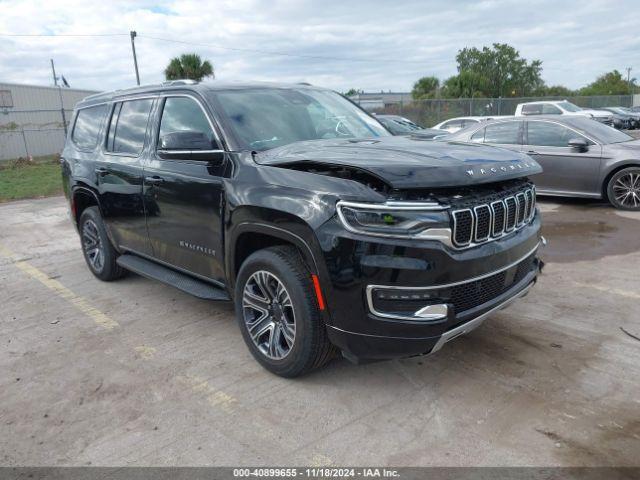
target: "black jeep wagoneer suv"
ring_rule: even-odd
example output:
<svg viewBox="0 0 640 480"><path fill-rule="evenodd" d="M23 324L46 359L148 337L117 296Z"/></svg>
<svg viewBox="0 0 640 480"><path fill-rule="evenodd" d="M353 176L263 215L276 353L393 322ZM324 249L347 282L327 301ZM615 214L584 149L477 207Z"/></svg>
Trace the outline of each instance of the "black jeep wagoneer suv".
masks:
<svg viewBox="0 0 640 480"><path fill-rule="evenodd" d="M176 82L94 95L78 103L62 158L64 185L87 264L96 277L109 282L130 271L165 282L204 299L234 301L240 328L250 351L266 369L288 378L324 364L337 350L354 362L436 352L444 343L477 327L488 315L529 291L542 265L536 255L542 241L534 188L527 176L542 170L526 155L488 146L429 141L391 135L377 120L337 93L305 85L231 85Z"/></svg>

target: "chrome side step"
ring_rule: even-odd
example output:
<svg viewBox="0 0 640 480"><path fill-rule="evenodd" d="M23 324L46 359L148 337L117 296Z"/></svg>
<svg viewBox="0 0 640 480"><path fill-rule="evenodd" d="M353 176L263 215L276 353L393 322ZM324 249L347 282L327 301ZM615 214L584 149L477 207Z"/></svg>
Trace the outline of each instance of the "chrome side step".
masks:
<svg viewBox="0 0 640 480"><path fill-rule="evenodd" d="M220 288L149 260L133 254L124 254L117 258L117 264L123 268L145 277L160 281L199 298L218 301L226 301L230 300L227 292Z"/></svg>

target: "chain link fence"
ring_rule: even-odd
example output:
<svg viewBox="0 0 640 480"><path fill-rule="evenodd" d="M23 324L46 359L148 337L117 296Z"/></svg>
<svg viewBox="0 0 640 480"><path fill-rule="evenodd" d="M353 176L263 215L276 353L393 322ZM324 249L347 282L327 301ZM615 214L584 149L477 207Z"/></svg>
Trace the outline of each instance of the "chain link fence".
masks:
<svg viewBox="0 0 640 480"><path fill-rule="evenodd" d="M583 108L598 108L612 106L618 106L629 107L633 105L633 95L593 96L555 97L487 98L445 99L410 100L399 99L386 100L383 93L377 99L375 94L365 94L353 99L371 112L382 114L401 115L425 127L431 127L447 119L463 116L483 116L514 115L516 107L519 103L546 100L567 100Z"/></svg>
<svg viewBox="0 0 640 480"><path fill-rule="evenodd" d="M65 140L65 122L67 127L72 115L72 110L64 110L64 123L62 109L40 109L38 110L0 110L0 162L12 159L35 157L60 153L63 148Z"/></svg>

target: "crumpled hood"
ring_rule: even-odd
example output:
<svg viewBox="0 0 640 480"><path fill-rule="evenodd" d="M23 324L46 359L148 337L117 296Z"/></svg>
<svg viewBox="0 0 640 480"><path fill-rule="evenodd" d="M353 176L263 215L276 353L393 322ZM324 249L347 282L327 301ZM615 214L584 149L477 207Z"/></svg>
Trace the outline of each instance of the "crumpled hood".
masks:
<svg viewBox="0 0 640 480"><path fill-rule="evenodd" d="M398 189L461 186L502 181L526 176L542 172L542 168L528 156L505 149L470 143L422 140L418 138L395 136L368 139L335 139L298 142L257 154L255 159L258 164L284 167L308 163L350 167L366 171Z"/></svg>

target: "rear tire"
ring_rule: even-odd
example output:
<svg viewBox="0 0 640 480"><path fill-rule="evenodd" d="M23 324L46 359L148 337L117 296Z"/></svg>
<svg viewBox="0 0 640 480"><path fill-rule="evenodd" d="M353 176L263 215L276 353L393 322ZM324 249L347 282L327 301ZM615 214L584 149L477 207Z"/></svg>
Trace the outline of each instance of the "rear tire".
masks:
<svg viewBox="0 0 640 480"><path fill-rule="evenodd" d="M607 185L607 195L610 202L616 209L635 211L640 211L640 167L628 167L617 172L612 176Z"/></svg>
<svg viewBox="0 0 640 480"><path fill-rule="evenodd" d="M109 240L103 220L98 207L93 206L85 209L80 216L79 225L79 229L82 248L85 260L91 272L99 279L105 281L111 281L121 277L127 272L115 262L119 254L114 248Z"/></svg>
<svg viewBox="0 0 640 480"><path fill-rule="evenodd" d="M289 378L302 375L325 364L335 354L335 347L330 343L316 299L310 274L295 248L287 246L275 246L255 252L244 261L238 274L235 291L236 314L244 340L255 359L265 368L276 375Z"/></svg>

